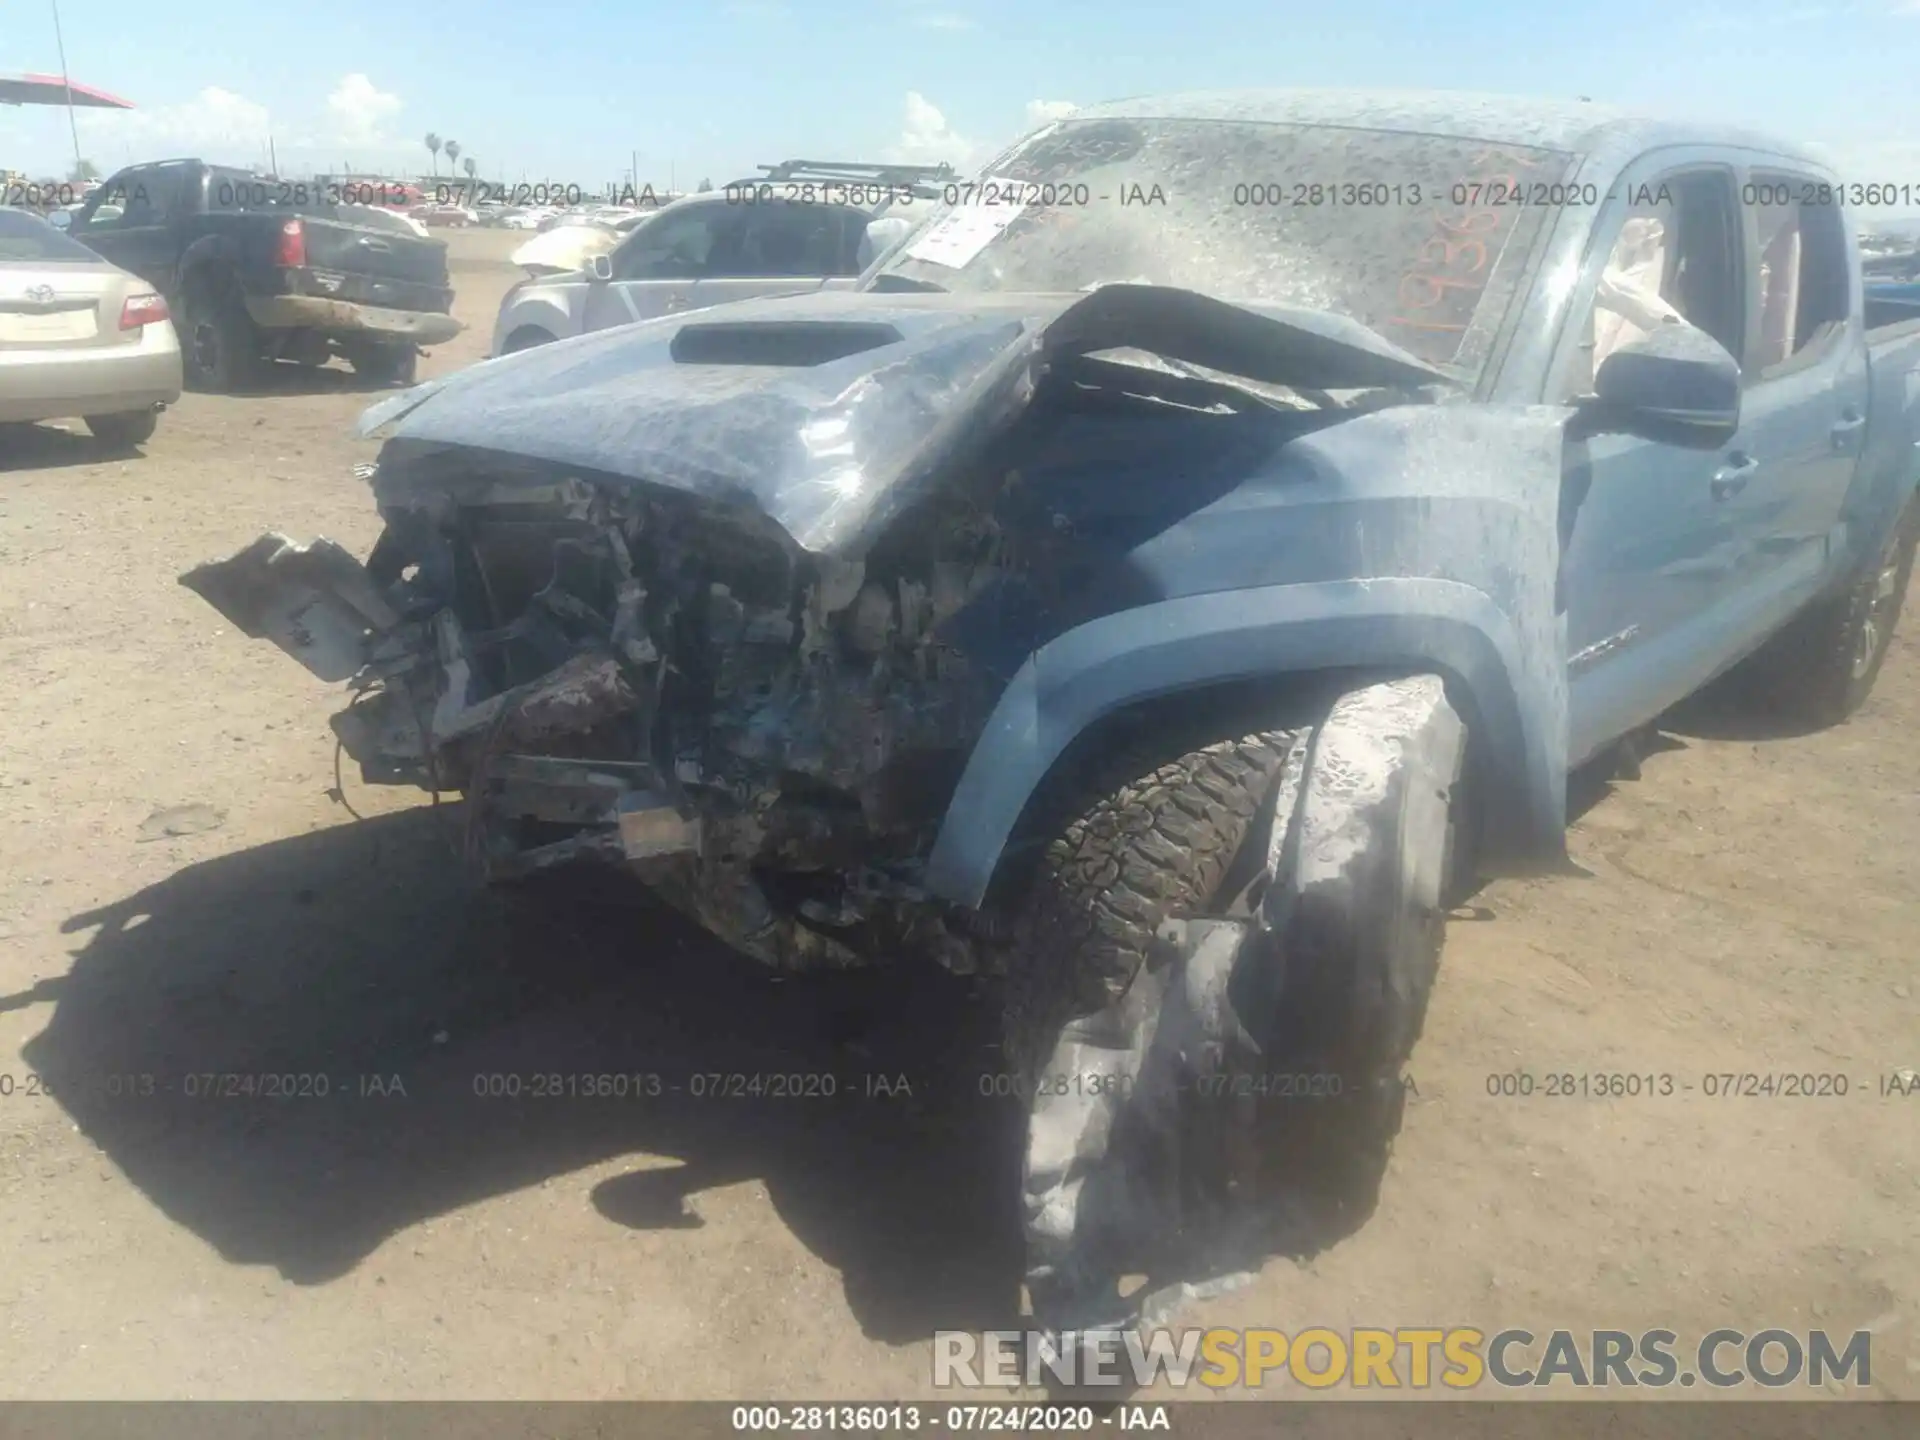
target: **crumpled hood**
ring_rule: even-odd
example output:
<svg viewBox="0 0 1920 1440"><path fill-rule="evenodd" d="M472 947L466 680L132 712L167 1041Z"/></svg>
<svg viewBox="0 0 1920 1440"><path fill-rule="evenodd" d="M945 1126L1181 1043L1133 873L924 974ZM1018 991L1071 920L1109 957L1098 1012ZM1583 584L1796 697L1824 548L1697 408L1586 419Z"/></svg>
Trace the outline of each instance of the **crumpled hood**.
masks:
<svg viewBox="0 0 1920 1440"><path fill-rule="evenodd" d="M492 360L390 398L363 414L358 433L388 437L376 484L381 505L407 504L418 484L444 481L416 482L410 460L452 446L502 453L694 493L717 503L757 507L809 552L855 553L961 451L981 448L1027 405L1040 367L1057 357L1131 348L1261 382L1331 390L1450 383L1450 379L1353 321L1323 312L1243 306L1164 286L1109 285L1088 293L1045 295L824 292L754 301L612 329Z"/></svg>

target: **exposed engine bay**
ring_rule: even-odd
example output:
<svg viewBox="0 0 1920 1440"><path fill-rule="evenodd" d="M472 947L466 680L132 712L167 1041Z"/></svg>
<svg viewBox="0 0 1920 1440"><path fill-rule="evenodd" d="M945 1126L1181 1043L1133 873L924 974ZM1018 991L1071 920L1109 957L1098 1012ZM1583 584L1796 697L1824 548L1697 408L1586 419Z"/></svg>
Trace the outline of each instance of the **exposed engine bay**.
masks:
<svg viewBox="0 0 1920 1440"><path fill-rule="evenodd" d="M712 517L678 496L645 497L564 480L539 499L524 487L469 496L444 527L423 511L389 531L368 570L376 586L397 585L399 624L362 675L360 700L335 721L344 748L382 779L468 795L467 856L488 879L506 879L569 860L596 856L621 862L716 933L761 960L780 966L850 963L910 944L966 968L967 941L926 909L911 874L997 689L936 635L940 626L992 580L1005 558L992 524L957 501L859 562L807 556L749 517Z"/></svg>

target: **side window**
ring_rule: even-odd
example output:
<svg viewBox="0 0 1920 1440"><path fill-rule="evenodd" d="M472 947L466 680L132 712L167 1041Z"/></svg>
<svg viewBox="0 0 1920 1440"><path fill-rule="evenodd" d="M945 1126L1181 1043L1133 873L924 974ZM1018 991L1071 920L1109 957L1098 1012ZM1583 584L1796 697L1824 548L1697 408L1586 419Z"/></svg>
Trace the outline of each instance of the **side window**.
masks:
<svg viewBox="0 0 1920 1440"><path fill-rule="evenodd" d="M856 273L848 269L850 247L846 244L847 225L844 207L820 204L775 204L748 207L734 274L753 277L817 277Z"/></svg>
<svg viewBox="0 0 1920 1440"><path fill-rule="evenodd" d="M729 273L724 267L728 251L736 249L743 212L751 207L716 205L700 205L675 214L665 214L636 230L611 258L615 280L698 279L713 274Z"/></svg>
<svg viewBox="0 0 1920 1440"><path fill-rule="evenodd" d="M1758 263L1758 312L1755 318L1753 368L1763 380L1835 332L1848 319L1850 282L1844 230L1836 204L1801 203L1811 192L1818 193L1828 188L1807 176L1754 172L1755 215Z"/></svg>
<svg viewBox="0 0 1920 1440"><path fill-rule="evenodd" d="M1742 261L1743 245L1732 172L1718 169L1678 172L1628 187L1633 202L1609 255L1557 394L1564 400L1590 391L1599 366L1613 351L1663 324L1685 322L1707 332L1737 357L1742 353L1745 313Z"/></svg>

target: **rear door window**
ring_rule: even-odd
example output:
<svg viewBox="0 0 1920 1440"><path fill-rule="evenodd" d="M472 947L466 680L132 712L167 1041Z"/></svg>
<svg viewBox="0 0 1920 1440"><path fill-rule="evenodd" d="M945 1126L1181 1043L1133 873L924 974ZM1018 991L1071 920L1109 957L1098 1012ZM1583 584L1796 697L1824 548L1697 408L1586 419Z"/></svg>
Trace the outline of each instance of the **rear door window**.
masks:
<svg viewBox="0 0 1920 1440"><path fill-rule="evenodd" d="M1846 241L1834 186L1803 174L1755 171L1748 186L1753 205L1758 272L1751 369L1763 380L1818 352L1844 328L1850 309L1850 278Z"/></svg>

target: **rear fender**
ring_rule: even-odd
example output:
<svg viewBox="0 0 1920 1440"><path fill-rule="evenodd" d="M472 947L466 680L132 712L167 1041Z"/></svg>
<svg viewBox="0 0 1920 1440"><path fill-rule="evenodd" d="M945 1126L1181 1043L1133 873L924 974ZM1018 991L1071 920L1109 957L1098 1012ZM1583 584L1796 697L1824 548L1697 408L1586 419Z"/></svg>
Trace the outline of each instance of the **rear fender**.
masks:
<svg viewBox="0 0 1920 1440"><path fill-rule="evenodd" d="M237 272L241 264L239 251L231 239L223 235L207 235L196 240L182 252L177 269L177 293L182 298L197 276Z"/></svg>

